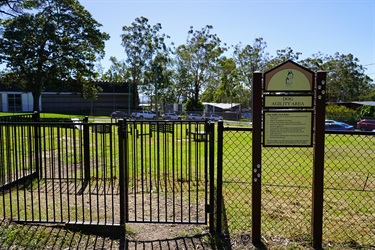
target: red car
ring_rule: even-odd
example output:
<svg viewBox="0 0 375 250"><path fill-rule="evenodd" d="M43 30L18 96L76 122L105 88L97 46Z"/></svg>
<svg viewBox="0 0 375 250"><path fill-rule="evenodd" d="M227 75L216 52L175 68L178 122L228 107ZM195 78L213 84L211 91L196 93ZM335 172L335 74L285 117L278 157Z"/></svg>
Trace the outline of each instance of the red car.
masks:
<svg viewBox="0 0 375 250"><path fill-rule="evenodd" d="M375 120L369 119L364 119L360 120L357 124L357 128L361 130L362 131L370 131L375 130Z"/></svg>

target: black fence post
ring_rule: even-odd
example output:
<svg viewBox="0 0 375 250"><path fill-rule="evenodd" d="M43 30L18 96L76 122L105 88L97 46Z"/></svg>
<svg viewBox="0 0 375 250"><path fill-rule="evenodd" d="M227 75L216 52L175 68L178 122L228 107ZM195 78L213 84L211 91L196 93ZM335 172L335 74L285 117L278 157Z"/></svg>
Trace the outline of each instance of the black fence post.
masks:
<svg viewBox="0 0 375 250"><path fill-rule="evenodd" d="M224 130L223 121L218 121L218 127L217 158L217 225L216 232L218 233L222 232L222 222L223 196L222 192L223 188L223 132Z"/></svg>
<svg viewBox="0 0 375 250"><path fill-rule="evenodd" d="M88 117L86 116L83 120L83 134L84 160L84 180L86 184L90 181L90 135L89 130L90 128L88 124Z"/></svg>
<svg viewBox="0 0 375 250"><path fill-rule="evenodd" d="M40 126L37 124L35 124L34 127L34 142L35 156L35 171L37 174L37 176L38 180L41 176L42 178L42 169L40 166L40 157L39 153L41 136L40 135ZM34 111L32 115L32 119L34 123L36 123L40 121L40 113L36 111Z"/></svg>
<svg viewBox="0 0 375 250"><path fill-rule="evenodd" d="M209 202L210 206L209 221L209 227L210 233L214 233L215 229L215 213L214 215L215 209L215 182L214 184L215 176L214 165L215 161L214 156L215 155L214 148L215 144L214 135L214 124L208 123L206 121L206 132L209 133L209 187L210 191Z"/></svg>
<svg viewBox="0 0 375 250"><path fill-rule="evenodd" d="M125 188L125 180L126 178L125 173L126 161L125 156L126 158L125 145L127 139L126 134L125 130L124 132L125 127L124 122L121 118L118 122L119 148L119 186L120 190L119 194L120 204L119 203L120 211L120 225L124 232L125 234L125 225L126 217L125 219L126 212L125 205L126 207L125 201L125 197L127 197L127 193L125 194L126 189Z"/></svg>

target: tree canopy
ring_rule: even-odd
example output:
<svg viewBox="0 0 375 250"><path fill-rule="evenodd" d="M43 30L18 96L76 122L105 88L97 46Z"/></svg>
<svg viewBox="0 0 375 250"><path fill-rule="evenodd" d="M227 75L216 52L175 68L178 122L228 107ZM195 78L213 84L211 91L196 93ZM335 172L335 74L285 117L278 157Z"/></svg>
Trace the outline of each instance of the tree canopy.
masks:
<svg viewBox="0 0 375 250"><path fill-rule="evenodd" d="M129 26L123 26L122 42L122 46L124 47L126 57L124 60L126 67L125 79L131 84L132 92L132 107L137 107L139 103L138 87L143 85L143 89L149 92L151 84L152 85L156 86L157 82L162 79L161 72L161 66L158 66L158 63L164 63L166 59L167 49L165 42L166 36L161 33L162 25L158 23L154 25L150 25L147 18L143 17L134 19L136 20Z"/></svg>
<svg viewBox="0 0 375 250"><path fill-rule="evenodd" d="M9 16L14 16L21 13L22 8L21 7L21 6L24 1L22 0L0 0L0 13Z"/></svg>
<svg viewBox="0 0 375 250"><path fill-rule="evenodd" d="M33 110L39 110L39 99L42 91L49 87L59 88L69 83L73 91L79 92L89 88L83 88L84 83L95 77L94 65L96 60L104 56L104 42L109 39L109 35L100 31L100 25L82 5L76 0L29 0L24 2L24 13L1 21L3 32L0 42L0 63L6 63L6 68L2 74L2 82L9 83L15 83L25 91L33 93Z"/></svg>
<svg viewBox="0 0 375 250"><path fill-rule="evenodd" d="M251 107L252 83L252 76L255 71L266 71L288 60L292 60L314 71L324 70L328 73L327 91L328 101L352 101L375 100L375 86L372 79L365 74L365 69L352 54L345 55L338 52L334 55L325 55L319 52L302 60L302 53L294 51L291 47L277 50L274 55L266 52L267 44L262 37L256 38L252 44L239 44L229 47L221 41L219 37L213 33L213 26L207 25L198 31L192 27L188 30L186 42L175 47L167 47L164 40L166 35L161 33L161 24L149 25L147 17L136 18L131 26L124 26L123 30L122 43L125 49L125 57L123 63L112 61L112 65L106 76L113 74L113 66L117 67L116 72L122 72L123 77L133 85L132 108L138 107L138 89L150 97L160 96L152 102L164 101L175 102L188 101L193 110L198 110L199 101L212 102L235 102L242 103L244 107Z"/></svg>

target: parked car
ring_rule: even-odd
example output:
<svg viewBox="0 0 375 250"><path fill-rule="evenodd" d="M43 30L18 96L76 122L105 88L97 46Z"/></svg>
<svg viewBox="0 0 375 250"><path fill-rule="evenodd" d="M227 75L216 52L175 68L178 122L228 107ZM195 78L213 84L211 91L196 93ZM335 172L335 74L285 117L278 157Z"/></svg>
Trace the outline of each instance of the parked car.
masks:
<svg viewBox="0 0 375 250"><path fill-rule="evenodd" d="M193 113L189 113L191 114L187 114L186 117L187 120L204 120L204 118L199 114Z"/></svg>
<svg viewBox="0 0 375 250"><path fill-rule="evenodd" d="M157 118L155 113L154 113L150 111L147 111L143 110L145 111L140 111L132 112L131 116L135 118L136 119L153 119L155 120Z"/></svg>
<svg viewBox="0 0 375 250"><path fill-rule="evenodd" d="M220 116L216 114L210 114L208 115L207 115L204 117L208 120L213 121L217 121L222 120L224 119Z"/></svg>
<svg viewBox="0 0 375 250"><path fill-rule="evenodd" d="M353 131L355 130L354 126L348 124L343 122L340 122L332 120L326 120L325 123L325 131Z"/></svg>
<svg viewBox="0 0 375 250"><path fill-rule="evenodd" d="M370 131L375 130L375 118L374 120L372 119L364 119L360 120L357 124L357 128L361 130L362 131Z"/></svg>
<svg viewBox="0 0 375 250"><path fill-rule="evenodd" d="M111 113L111 118L114 119L120 119L127 118L127 113L122 111L115 111Z"/></svg>
<svg viewBox="0 0 375 250"><path fill-rule="evenodd" d="M168 120L181 120L181 117L175 113L164 113L162 116L163 119Z"/></svg>

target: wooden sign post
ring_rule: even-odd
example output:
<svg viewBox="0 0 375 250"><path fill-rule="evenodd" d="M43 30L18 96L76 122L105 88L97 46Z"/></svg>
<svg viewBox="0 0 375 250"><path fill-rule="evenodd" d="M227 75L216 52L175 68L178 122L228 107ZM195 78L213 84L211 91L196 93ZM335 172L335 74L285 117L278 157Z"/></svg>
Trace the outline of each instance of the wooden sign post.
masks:
<svg viewBox="0 0 375 250"><path fill-rule="evenodd" d="M311 71L291 61L287 61L263 74L260 72L254 72L253 77L253 115L252 170L252 236L253 244L257 245L261 244L261 203L262 151L262 147L314 147L312 219L313 246L319 248L322 243L323 186L324 168L324 145L326 76L325 72L320 71L316 75Z"/></svg>

